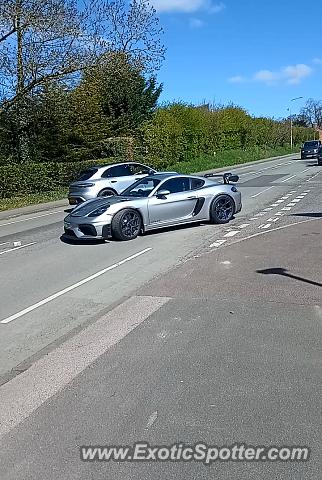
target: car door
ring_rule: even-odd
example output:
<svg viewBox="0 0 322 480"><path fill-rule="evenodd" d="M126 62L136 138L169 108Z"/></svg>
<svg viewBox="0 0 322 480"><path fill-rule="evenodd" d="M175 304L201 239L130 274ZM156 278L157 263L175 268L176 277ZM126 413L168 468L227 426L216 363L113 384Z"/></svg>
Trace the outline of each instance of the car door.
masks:
<svg viewBox="0 0 322 480"><path fill-rule="evenodd" d="M110 184L110 187L114 189L118 193L120 193L136 181L135 177L131 169L129 164L121 164L119 165L115 165L110 167L103 173L102 178L108 180Z"/></svg>
<svg viewBox="0 0 322 480"><path fill-rule="evenodd" d="M180 176L167 180L160 185L156 193L148 199L148 203L149 221L150 225L164 225L184 222L192 219L194 210L198 199L194 192L190 192L190 182L188 177L178 177ZM170 192L170 194L161 198L158 198L158 192L162 190L166 190Z"/></svg>

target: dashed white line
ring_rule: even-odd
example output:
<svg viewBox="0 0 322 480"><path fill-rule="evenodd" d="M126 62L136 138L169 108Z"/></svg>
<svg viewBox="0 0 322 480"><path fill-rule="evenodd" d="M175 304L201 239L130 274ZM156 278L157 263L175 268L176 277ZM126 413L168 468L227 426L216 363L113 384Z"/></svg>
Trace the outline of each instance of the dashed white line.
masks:
<svg viewBox="0 0 322 480"><path fill-rule="evenodd" d="M291 176L281 181L281 183L283 183L296 177L298 175L294 175L292 176Z"/></svg>
<svg viewBox="0 0 322 480"><path fill-rule="evenodd" d="M5 243L0 243L0 246L6 245L10 243L11 242L3 242Z"/></svg>
<svg viewBox="0 0 322 480"><path fill-rule="evenodd" d="M290 203L286 206L288 207L292 207L296 205L296 203L292 203L294 202Z"/></svg>
<svg viewBox="0 0 322 480"><path fill-rule="evenodd" d="M259 226L259 228L264 229L268 229L271 225L271 223L267 223L269 224L266 224Z"/></svg>
<svg viewBox="0 0 322 480"><path fill-rule="evenodd" d="M290 211L292 207L285 207L281 210L284 211Z"/></svg>
<svg viewBox="0 0 322 480"><path fill-rule="evenodd" d="M217 247L218 247L224 244L227 240L219 240L215 242L210 245L210 248Z"/></svg>
<svg viewBox="0 0 322 480"><path fill-rule="evenodd" d="M35 304L28 307L23 310L4 319L0 323L3 324L7 324L23 316L44 305L69 292L89 282L118 267L148 252L152 250L151 246L150 248L145 249L114 264L84 279L44 299L40 301Z"/></svg>
<svg viewBox="0 0 322 480"><path fill-rule="evenodd" d="M243 229L249 226L251 224L247 223L245 224L243 224L238 227L238 228Z"/></svg>
<svg viewBox="0 0 322 480"><path fill-rule="evenodd" d="M31 243L19 246L0 252L0 256L1 255L8 253L25 248L29 246L31 246L37 243L35 242L33 242Z"/></svg>
<svg viewBox="0 0 322 480"><path fill-rule="evenodd" d="M238 231L231 231L227 233L223 236L228 238L231 237L232 237L241 232Z"/></svg>

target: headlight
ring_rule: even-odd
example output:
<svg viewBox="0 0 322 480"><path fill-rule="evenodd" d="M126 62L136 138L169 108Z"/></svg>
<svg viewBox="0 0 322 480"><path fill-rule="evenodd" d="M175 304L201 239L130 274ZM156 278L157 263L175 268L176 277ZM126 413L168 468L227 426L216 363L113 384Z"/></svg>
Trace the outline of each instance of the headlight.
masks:
<svg viewBox="0 0 322 480"><path fill-rule="evenodd" d="M105 213L108 209L110 205L105 205L101 207L100 207L89 214L88 217L97 217Z"/></svg>

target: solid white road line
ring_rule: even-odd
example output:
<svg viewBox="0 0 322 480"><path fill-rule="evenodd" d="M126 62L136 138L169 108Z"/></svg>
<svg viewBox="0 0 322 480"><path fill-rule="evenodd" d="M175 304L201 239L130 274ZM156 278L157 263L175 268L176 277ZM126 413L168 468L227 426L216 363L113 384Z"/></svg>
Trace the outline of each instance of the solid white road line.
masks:
<svg viewBox="0 0 322 480"><path fill-rule="evenodd" d="M62 211L58 211L56 212L52 212L36 216L27 218L9 222L2 224L0 224L0 227L4 227L5 226L27 221L43 217L51 215L55 215L56 214L64 212Z"/></svg>
<svg viewBox="0 0 322 480"><path fill-rule="evenodd" d="M251 198L255 198L260 195L264 193L273 188L275 187L273 186L270 187L252 196L251 197Z"/></svg>
<svg viewBox="0 0 322 480"><path fill-rule="evenodd" d="M168 303L170 299L166 297L132 297L112 310L95 322L34 363L26 370L1 387L0 432L0 437L7 433L26 419L38 408L69 384L91 364L138 327L155 312Z"/></svg>
<svg viewBox="0 0 322 480"><path fill-rule="evenodd" d="M232 237L241 232L238 231L231 231L227 233L223 236L228 238L231 237Z"/></svg>
<svg viewBox="0 0 322 480"><path fill-rule="evenodd" d="M3 242L5 243L0 243L0 246L6 245L10 243L11 242Z"/></svg>
<svg viewBox="0 0 322 480"><path fill-rule="evenodd" d="M7 324L23 316L44 305L69 292L91 281L120 266L148 252L152 250L151 246L139 252L96 273L56 293L19 312L8 317L4 319L0 322L2 324Z"/></svg>
<svg viewBox="0 0 322 480"><path fill-rule="evenodd" d="M16 247L0 252L0 256L1 255L8 253L25 248L32 245L36 244L36 242L32 242L32 243L27 244Z"/></svg>

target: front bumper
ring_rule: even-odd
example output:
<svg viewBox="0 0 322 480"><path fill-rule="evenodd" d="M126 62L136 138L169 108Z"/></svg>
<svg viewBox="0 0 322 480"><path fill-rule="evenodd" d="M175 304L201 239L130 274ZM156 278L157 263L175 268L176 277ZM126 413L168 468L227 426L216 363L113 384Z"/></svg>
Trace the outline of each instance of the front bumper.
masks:
<svg viewBox="0 0 322 480"><path fill-rule="evenodd" d="M301 156L303 159L306 158L318 158L318 153L310 152L311 153L306 152L302 152L301 155Z"/></svg>
<svg viewBox="0 0 322 480"><path fill-rule="evenodd" d="M72 221L68 221L64 220L64 233L67 237L82 240L98 240L111 238L112 234L111 229L111 224L101 223L86 223L86 221L77 223Z"/></svg>

